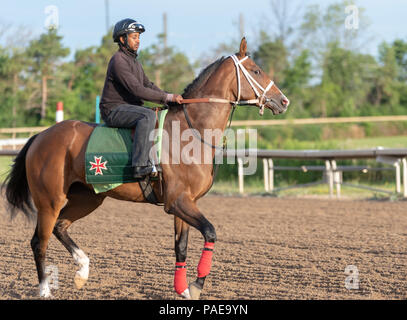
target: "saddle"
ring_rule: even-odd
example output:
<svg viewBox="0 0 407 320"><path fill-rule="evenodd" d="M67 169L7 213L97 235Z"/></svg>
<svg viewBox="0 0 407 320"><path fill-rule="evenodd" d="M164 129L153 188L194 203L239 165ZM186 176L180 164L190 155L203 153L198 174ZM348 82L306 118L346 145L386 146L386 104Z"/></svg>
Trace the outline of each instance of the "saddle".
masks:
<svg viewBox="0 0 407 320"><path fill-rule="evenodd" d="M146 199L151 203L157 204L158 202L151 185L151 181L158 180L162 181L162 177L161 170L158 170L158 177L153 177L147 176L140 179L133 178L132 156L132 152L134 136L134 129L116 128L109 127L103 124L95 127L89 139L85 154L85 172L86 182L92 185L96 193L106 192L124 183L131 183L138 182L143 192ZM161 134L162 130L158 130L158 134L153 143L156 147L157 155L155 161L155 166L159 168L161 153ZM162 129L166 115L168 110L162 110L157 117L156 128Z"/></svg>

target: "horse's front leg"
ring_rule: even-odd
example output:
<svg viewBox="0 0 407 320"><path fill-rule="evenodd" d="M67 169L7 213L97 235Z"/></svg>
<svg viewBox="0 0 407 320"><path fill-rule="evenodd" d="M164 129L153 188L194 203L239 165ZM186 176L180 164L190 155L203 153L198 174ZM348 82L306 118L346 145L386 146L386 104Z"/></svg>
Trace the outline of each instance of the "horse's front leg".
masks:
<svg viewBox="0 0 407 320"><path fill-rule="evenodd" d="M174 287L176 292L181 296L187 299L191 299L187 279L187 267L186 262L188 241L189 225L179 218L175 216L174 219L175 243L175 248L176 262L174 280Z"/></svg>
<svg viewBox="0 0 407 320"><path fill-rule="evenodd" d="M197 271L197 279L189 285L189 292L191 299L199 299L207 275L209 274L212 262L212 257L214 246L216 239L216 233L213 226L203 215L199 210L193 200L186 194L181 194L174 202L171 207L167 212L171 213L185 222L199 230L203 236L205 241L204 246L198 266ZM186 245L180 244L181 248L185 247L185 255L186 253ZM181 260L183 257L182 253L179 256ZM179 243L184 243L184 241L179 241ZM177 247L177 238L176 240L176 249ZM183 286L185 288L185 282ZM184 260L183 264L185 264Z"/></svg>

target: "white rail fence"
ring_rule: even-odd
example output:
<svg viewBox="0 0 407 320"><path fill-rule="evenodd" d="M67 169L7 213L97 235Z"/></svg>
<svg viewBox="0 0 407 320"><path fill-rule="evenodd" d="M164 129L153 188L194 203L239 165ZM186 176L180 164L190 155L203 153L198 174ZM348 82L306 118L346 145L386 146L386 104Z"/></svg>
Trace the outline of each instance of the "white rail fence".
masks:
<svg viewBox="0 0 407 320"><path fill-rule="evenodd" d="M330 197L334 197L334 188L338 199L341 195L341 186L347 186L365 189L377 192L392 194L402 194L403 198L407 198L407 149L384 149L380 147L375 149L353 150L297 150L293 151L283 150L257 150L257 152L252 150L237 150L234 152L228 151L228 156L234 156L237 158L238 168L239 192L244 194L244 162L250 157L255 157L263 159L264 188L266 192L275 193L285 190L294 188L307 187L324 183L328 184ZM369 171L377 171L380 170L390 170L395 171L395 181L396 187L395 192L374 188L369 186L349 184L343 181L343 172L357 171L365 173ZM274 173L278 170L292 170L305 172L310 171L319 171L323 172L323 179L320 181L281 188L275 188L274 183ZM292 167L274 166L273 159L319 160L325 160L325 166L313 166L305 165L298 167ZM344 160L347 159L374 159L379 163L390 165L390 167L375 168L371 168L367 166L337 166L337 160Z"/></svg>
<svg viewBox="0 0 407 320"><path fill-rule="evenodd" d="M7 150L11 148L12 150L16 150L22 147L28 140L27 135L30 137L36 133L41 132L49 127L25 127L23 128L0 128L0 134L3 138L4 135L8 137L4 139L0 139L0 150L7 149ZM17 135L24 135L24 138L18 138Z"/></svg>
<svg viewBox="0 0 407 320"><path fill-rule="evenodd" d="M0 150L12 148L10 149L15 150L19 147L23 146L28 140L28 138L16 138L12 139L4 139L0 140Z"/></svg>

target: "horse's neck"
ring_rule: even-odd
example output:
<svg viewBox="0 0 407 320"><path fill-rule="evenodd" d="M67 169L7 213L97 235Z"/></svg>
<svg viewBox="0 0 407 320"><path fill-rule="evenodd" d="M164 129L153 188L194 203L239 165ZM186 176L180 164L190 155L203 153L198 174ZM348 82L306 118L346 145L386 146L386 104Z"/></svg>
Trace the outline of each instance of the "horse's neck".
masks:
<svg viewBox="0 0 407 320"><path fill-rule="evenodd" d="M214 102L210 103L198 103L187 107L188 112L190 115L191 121L197 125L195 128L200 131L206 129L219 129L224 131L231 111L231 104L225 103L217 103ZM229 100L231 99L230 94L230 85L232 73L220 68L220 70L216 71L208 80L206 84L196 93L190 98L204 98L208 97Z"/></svg>
<svg viewBox="0 0 407 320"><path fill-rule="evenodd" d="M193 103L185 105L187 116L191 123L193 129L197 130L206 143L195 139L196 143L199 143L204 148L208 148L208 144L212 144L219 145L224 131L232 108L230 103ZM207 97L226 99L230 100L230 85L233 75L228 70L221 72L217 72L211 76L203 87L190 95L186 98L209 98ZM182 139L178 142L172 139L177 139L176 124L179 123L181 132L178 131L178 135L189 127L186 117L181 106L173 108L173 112L169 112L164 125L166 132L168 132L169 142L173 147L168 147L169 157L173 159L180 155L174 154L174 145L184 145L189 144L189 141L183 141ZM212 159L216 150L212 147ZM208 133L215 138L206 138ZM223 133L219 135L219 129ZM212 131L206 131L210 128Z"/></svg>

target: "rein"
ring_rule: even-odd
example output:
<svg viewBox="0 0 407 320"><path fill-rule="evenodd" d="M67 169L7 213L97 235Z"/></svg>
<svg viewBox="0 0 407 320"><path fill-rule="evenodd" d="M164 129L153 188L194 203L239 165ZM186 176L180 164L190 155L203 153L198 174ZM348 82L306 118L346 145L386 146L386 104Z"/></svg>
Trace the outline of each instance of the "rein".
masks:
<svg viewBox="0 0 407 320"><path fill-rule="evenodd" d="M215 98L197 98L193 99L183 99L182 102L183 104L200 103L226 103L246 105L249 104L254 104L258 103L259 100L257 99L248 100L244 101L240 101L236 102L225 99Z"/></svg>

